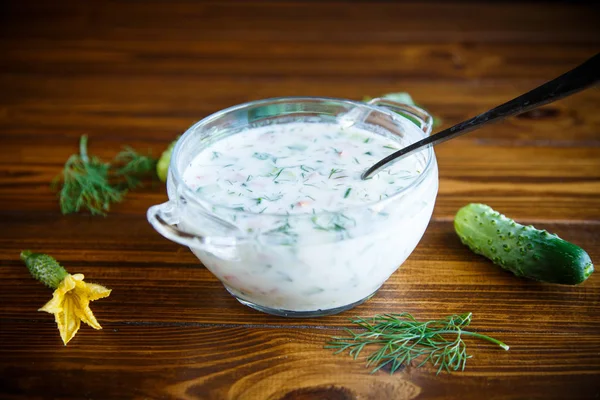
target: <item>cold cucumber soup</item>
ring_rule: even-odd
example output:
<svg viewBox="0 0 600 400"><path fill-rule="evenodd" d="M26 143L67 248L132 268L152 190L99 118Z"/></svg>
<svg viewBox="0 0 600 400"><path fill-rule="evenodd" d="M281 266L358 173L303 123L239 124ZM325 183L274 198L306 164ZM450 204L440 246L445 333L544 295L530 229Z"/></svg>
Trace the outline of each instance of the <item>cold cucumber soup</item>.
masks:
<svg viewBox="0 0 600 400"><path fill-rule="evenodd" d="M368 180L362 181L359 176L370 165L400 148L396 141L358 128L342 128L338 125L324 124L291 123L254 129L221 140L197 155L184 173L184 182L198 193L218 204L245 211L258 213L279 214L318 213L324 211L337 211L346 207L370 203L387 198L406 186L416 176L421 173L421 166L414 157L402 160L394 166Z"/></svg>
<svg viewBox="0 0 600 400"><path fill-rule="evenodd" d="M184 184L210 205L216 214L256 240L238 246L232 257L223 257L198 249L191 248L209 269L222 280L229 291L241 300L261 309L300 312L334 309L363 301L376 291L407 257L420 239L430 218L437 189L437 169L427 177L422 176L427 163L427 157L420 153L406 158L365 181L359 177L368 166L404 146L397 137L383 135L360 127L328 123L293 122L247 129L212 143L195 156L183 172ZM414 135L422 134L414 126Z"/></svg>

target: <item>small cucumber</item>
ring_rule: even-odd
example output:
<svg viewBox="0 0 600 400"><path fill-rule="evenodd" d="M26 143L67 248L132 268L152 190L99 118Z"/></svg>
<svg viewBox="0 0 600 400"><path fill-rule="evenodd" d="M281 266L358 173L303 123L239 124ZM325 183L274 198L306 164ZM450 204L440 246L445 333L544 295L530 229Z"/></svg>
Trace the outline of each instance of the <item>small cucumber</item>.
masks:
<svg viewBox="0 0 600 400"><path fill-rule="evenodd" d="M69 273L52 257L46 254L34 253L28 250L26 250L21 252L20 256L21 260L25 263L32 276L52 289L57 289L62 281Z"/></svg>
<svg viewBox="0 0 600 400"><path fill-rule="evenodd" d="M163 152L156 166L156 171L159 178L162 182L166 182L171 158L174 147L177 142L178 138L169 144L169 146Z"/></svg>
<svg viewBox="0 0 600 400"><path fill-rule="evenodd" d="M467 246L474 252L490 259L496 264L518 276L551 283L575 285L585 281L595 269L589 256L583 249L544 230L538 230L531 226L523 226L508 218L484 204L469 204L459 210L454 219L454 227L463 244Z"/></svg>

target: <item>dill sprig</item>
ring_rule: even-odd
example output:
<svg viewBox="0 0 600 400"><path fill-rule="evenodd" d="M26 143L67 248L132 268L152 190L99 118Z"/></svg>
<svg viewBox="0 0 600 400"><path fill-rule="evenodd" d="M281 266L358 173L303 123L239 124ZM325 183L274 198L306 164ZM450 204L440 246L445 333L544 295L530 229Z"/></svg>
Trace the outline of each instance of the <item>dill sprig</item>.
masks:
<svg viewBox="0 0 600 400"><path fill-rule="evenodd" d="M142 179L155 171L157 162L157 160L148 155L141 155L132 148L128 146L116 156L112 164L115 169L115 175L124 180L128 189L133 189L141 185Z"/></svg>
<svg viewBox="0 0 600 400"><path fill-rule="evenodd" d="M124 191L109 184L109 164L102 162L98 157L89 157L87 150L87 136L83 135L80 140L80 152L70 156L66 162L62 173L53 180L52 186L56 189L60 188L59 194L61 211L64 214L78 212L82 209L87 209L94 215L104 215L111 203L123 201Z"/></svg>
<svg viewBox="0 0 600 400"><path fill-rule="evenodd" d="M417 368L429 362L438 367L438 375L442 370L451 371L464 370L467 360L472 356L467 354L463 336L470 336L489 341L508 351L509 346L491 337L473 332L462 330L471 323L472 314L453 315L443 319L424 322L419 322L409 313L377 315L370 319L366 319L358 317L350 320L365 330L361 332L355 332L349 329L345 329L350 337L333 337L325 348L336 349L335 355L349 349L349 353L355 360L366 346L376 345L380 348L367 356L367 367L374 366L373 373L384 367L388 366L391 374L414 361L418 361Z"/></svg>
<svg viewBox="0 0 600 400"><path fill-rule="evenodd" d="M87 136L83 135L80 139L79 154L74 154L69 157L65 164L62 172L52 181L52 187L58 191L60 205L62 214L75 213L86 209L90 211L92 215L105 215L109 210L111 204L121 202L128 190L140 185L142 176L155 172L156 161L150 157L141 155L131 148L127 148L116 156L113 163L107 163L94 156L89 156L87 148Z"/></svg>

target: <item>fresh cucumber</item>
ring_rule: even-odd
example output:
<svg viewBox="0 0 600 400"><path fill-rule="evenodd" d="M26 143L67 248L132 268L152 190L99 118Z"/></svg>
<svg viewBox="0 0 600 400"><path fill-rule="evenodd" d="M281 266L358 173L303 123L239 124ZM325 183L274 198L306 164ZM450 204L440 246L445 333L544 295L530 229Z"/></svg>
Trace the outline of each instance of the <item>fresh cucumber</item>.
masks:
<svg viewBox="0 0 600 400"><path fill-rule="evenodd" d="M156 166L157 175L162 182L166 182L167 178L168 170L170 163L171 158L174 147L178 139L176 139L172 142L171 142L167 148L162 154Z"/></svg>
<svg viewBox="0 0 600 400"><path fill-rule="evenodd" d="M484 204L469 204L459 210L454 219L454 227L463 244L467 246L474 252L490 259L496 264L518 276L545 282L574 285L585 281L595 269L589 256L583 249L544 230L539 230L531 226L524 226L515 222Z"/></svg>

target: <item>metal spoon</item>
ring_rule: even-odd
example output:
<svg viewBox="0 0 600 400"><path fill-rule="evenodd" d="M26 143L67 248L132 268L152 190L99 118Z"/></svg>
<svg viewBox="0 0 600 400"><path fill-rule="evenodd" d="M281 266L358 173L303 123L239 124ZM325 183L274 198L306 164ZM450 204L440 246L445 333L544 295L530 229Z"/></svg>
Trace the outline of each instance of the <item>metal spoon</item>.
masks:
<svg viewBox="0 0 600 400"><path fill-rule="evenodd" d="M389 155L372 166L361 175L361 179L365 179L391 163L409 155L416 151L444 142L472 131L492 122L498 121L508 117L528 111L571 95L597 83L600 79L600 52L584 63L562 75L520 96L479 115L412 144Z"/></svg>

